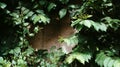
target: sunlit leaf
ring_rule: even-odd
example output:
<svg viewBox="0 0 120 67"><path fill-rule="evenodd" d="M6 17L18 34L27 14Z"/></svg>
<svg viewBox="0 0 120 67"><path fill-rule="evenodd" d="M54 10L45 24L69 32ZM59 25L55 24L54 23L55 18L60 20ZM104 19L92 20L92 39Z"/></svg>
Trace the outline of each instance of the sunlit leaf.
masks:
<svg viewBox="0 0 120 67"><path fill-rule="evenodd" d="M106 31L107 30L107 26L103 23L101 23L100 28L101 31Z"/></svg>
<svg viewBox="0 0 120 67"><path fill-rule="evenodd" d="M108 64L111 59L110 57L106 57L103 63L104 65L104 67L108 67Z"/></svg>
<svg viewBox="0 0 120 67"><path fill-rule="evenodd" d="M67 9L64 9L64 8L60 10L59 13L60 18L62 18L66 15L67 11Z"/></svg>
<svg viewBox="0 0 120 67"><path fill-rule="evenodd" d="M0 8L4 9L7 5L5 3L1 3L0 1Z"/></svg>
<svg viewBox="0 0 120 67"><path fill-rule="evenodd" d="M86 27L90 28L91 26L91 22L93 21L89 20L83 20L81 23L85 25Z"/></svg>

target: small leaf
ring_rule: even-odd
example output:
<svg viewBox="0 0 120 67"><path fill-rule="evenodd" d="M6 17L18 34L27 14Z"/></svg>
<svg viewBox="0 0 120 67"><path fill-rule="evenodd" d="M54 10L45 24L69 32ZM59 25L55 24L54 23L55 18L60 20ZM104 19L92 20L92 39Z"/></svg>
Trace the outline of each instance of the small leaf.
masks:
<svg viewBox="0 0 120 67"><path fill-rule="evenodd" d="M37 26L34 28L34 32L37 33L39 30L39 26Z"/></svg>
<svg viewBox="0 0 120 67"><path fill-rule="evenodd" d="M50 10L51 12L51 8L52 9L57 6L56 5L55 3L50 3L47 8L49 12Z"/></svg>
<svg viewBox="0 0 120 67"><path fill-rule="evenodd" d="M5 3L1 3L0 1L0 8L4 9L7 5Z"/></svg>
<svg viewBox="0 0 120 67"><path fill-rule="evenodd" d="M80 23L83 23L86 27L90 28L91 26L91 22L93 21L89 20L85 20Z"/></svg>
<svg viewBox="0 0 120 67"><path fill-rule="evenodd" d="M71 55L66 58L66 62L69 64L73 62L75 58L74 55L75 54L69 54Z"/></svg>
<svg viewBox="0 0 120 67"><path fill-rule="evenodd" d="M96 22L92 22L92 24L96 31L99 31L100 27L99 29L100 24Z"/></svg>
<svg viewBox="0 0 120 67"><path fill-rule="evenodd" d="M106 31L107 30L107 26L103 23L101 23L100 28L101 31Z"/></svg>
<svg viewBox="0 0 120 67"><path fill-rule="evenodd" d="M66 15L67 11L67 9L62 9L59 11L59 15L61 19L62 18Z"/></svg>
<svg viewBox="0 0 120 67"><path fill-rule="evenodd" d="M20 47L18 47L14 49L15 53L20 53L21 51Z"/></svg>
<svg viewBox="0 0 120 67"><path fill-rule="evenodd" d="M34 17L33 21L34 19L33 23L35 24L40 20L40 16L34 16L36 15L32 16Z"/></svg>

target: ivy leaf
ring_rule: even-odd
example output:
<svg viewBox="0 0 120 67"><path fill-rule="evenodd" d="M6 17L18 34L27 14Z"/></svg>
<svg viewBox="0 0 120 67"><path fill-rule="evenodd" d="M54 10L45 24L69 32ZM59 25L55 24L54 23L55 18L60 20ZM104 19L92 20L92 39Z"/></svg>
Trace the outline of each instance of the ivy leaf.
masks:
<svg viewBox="0 0 120 67"><path fill-rule="evenodd" d="M67 11L67 9L62 9L59 11L59 15L61 19L62 18L66 15Z"/></svg>

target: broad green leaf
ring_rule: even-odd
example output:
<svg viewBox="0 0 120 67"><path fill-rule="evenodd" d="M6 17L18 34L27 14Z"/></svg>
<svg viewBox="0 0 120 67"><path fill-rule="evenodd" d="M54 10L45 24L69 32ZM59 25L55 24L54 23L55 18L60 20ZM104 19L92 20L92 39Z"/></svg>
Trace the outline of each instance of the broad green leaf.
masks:
<svg viewBox="0 0 120 67"><path fill-rule="evenodd" d="M100 28L101 31L106 31L107 30L107 26L103 23L101 23Z"/></svg>
<svg viewBox="0 0 120 67"><path fill-rule="evenodd" d="M51 12L51 8L52 9L57 6L56 5L55 3L50 3L47 8L49 12L50 10Z"/></svg>
<svg viewBox="0 0 120 67"><path fill-rule="evenodd" d="M39 14L39 16L35 15L37 16L34 15L33 23L36 24L41 18Z"/></svg>
<svg viewBox="0 0 120 67"><path fill-rule="evenodd" d="M34 14L31 10L26 16L25 14L25 19L29 19L27 18L30 17Z"/></svg>
<svg viewBox="0 0 120 67"><path fill-rule="evenodd" d="M0 63L3 63L4 60L3 57L0 57Z"/></svg>
<svg viewBox="0 0 120 67"><path fill-rule="evenodd" d="M29 47L26 51L27 55L28 56L33 53L33 48Z"/></svg>
<svg viewBox="0 0 120 67"><path fill-rule="evenodd" d="M93 21L89 20L84 20L80 22L86 26L86 27L90 28L91 26L91 22Z"/></svg>
<svg viewBox="0 0 120 67"><path fill-rule="evenodd" d="M95 61L96 62L100 60L98 59L102 58L100 57L104 55L104 52L100 52L102 53L97 54Z"/></svg>
<svg viewBox="0 0 120 67"><path fill-rule="evenodd" d="M84 59L83 54L77 53L76 53L75 57L77 60L83 64L85 64L85 57Z"/></svg>
<svg viewBox="0 0 120 67"><path fill-rule="evenodd" d="M92 22L92 24L96 31L99 31L100 27L100 24L96 22Z"/></svg>
<svg viewBox="0 0 120 67"><path fill-rule="evenodd" d="M108 67L108 64L111 59L110 57L106 57L103 63L104 65L104 67Z"/></svg>
<svg viewBox="0 0 120 67"><path fill-rule="evenodd" d="M1 3L0 1L0 8L4 9L7 5L5 3Z"/></svg>
<svg viewBox="0 0 120 67"><path fill-rule="evenodd" d="M75 58L74 54L69 54L71 55L66 58L66 62L69 64L73 62Z"/></svg>
<svg viewBox="0 0 120 67"><path fill-rule="evenodd" d="M60 10L59 13L60 18L63 18L67 13L67 9L64 9L64 8Z"/></svg>
<svg viewBox="0 0 120 67"><path fill-rule="evenodd" d="M46 17L43 15L39 15L39 16L41 20L44 24L49 23L50 19Z"/></svg>
<svg viewBox="0 0 120 67"><path fill-rule="evenodd" d="M23 12L24 16L25 15L30 11L27 9L25 9Z"/></svg>
<svg viewBox="0 0 120 67"><path fill-rule="evenodd" d="M20 53L21 51L20 47L16 47L14 50L15 53Z"/></svg>
<svg viewBox="0 0 120 67"><path fill-rule="evenodd" d="M107 65L109 66L107 67L113 67L115 60L113 59L111 59Z"/></svg>
<svg viewBox="0 0 120 67"><path fill-rule="evenodd" d="M89 63L89 59L91 59L91 54L89 53L83 53L83 55L82 55L87 63L88 61Z"/></svg>
<svg viewBox="0 0 120 67"><path fill-rule="evenodd" d="M102 53L98 54L96 60L95 58L95 62L98 62L96 63L102 67L103 65L103 61L105 60L106 56L104 53L105 52L100 52Z"/></svg>
<svg viewBox="0 0 120 67"><path fill-rule="evenodd" d="M2 66L5 67L11 67L11 63L9 62L7 63L6 63Z"/></svg>
<svg viewBox="0 0 120 67"><path fill-rule="evenodd" d="M85 62L85 60L83 56L81 55L83 54L77 53L72 53L74 54L69 54L71 55L67 57L66 61L68 64L72 63L76 58L80 63L84 64Z"/></svg>
<svg viewBox="0 0 120 67"><path fill-rule="evenodd" d="M71 36L71 37L63 39L63 41L67 43L67 45L74 45L78 44L78 37L76 36Z"/></svg>
<svg viewBox="0 0 120 67"><path fill-rule="evenodd" d="M114 67L120 67L120 59L117 59L114 63Z"/></svg>

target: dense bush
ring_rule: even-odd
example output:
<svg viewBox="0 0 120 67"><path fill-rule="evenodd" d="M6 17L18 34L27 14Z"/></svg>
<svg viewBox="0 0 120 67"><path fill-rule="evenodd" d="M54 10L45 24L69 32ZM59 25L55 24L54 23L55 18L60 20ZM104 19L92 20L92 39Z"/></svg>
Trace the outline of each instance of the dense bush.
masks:
<svg viewBox="0 0 120 67"><path fill-rule="evenodd" d="M119 9L120 5L119 4L119 0L73 0L43 0L20 0L13 1L15 0L11 0L5 1L7 0L1 0L0 3L0 50L1 48L0 55L0 67L11 67L9 66L16 67L71 67L69 66L74 67L80 66L85 67L83 66L96 67L120 67L120 41L119 37L120 33L119 28L120 30L120 16ZM67 54L63 53L61 49L57 51L53 51L53 47L50 53L46 53L48 52L42 50L36 51L32 48L29 46L29 42L27 39L31 37L36 33L37 33L40 28L40 24L43 25L50 23L52 16L50 15L54 13L56 13L59 20L60 20L65 17L66 14L70 14L71 20L71 26L76 29L77 32L72 36L68 38L66 38L60 39L61 42L65 42L68 44L66 45L71 45L76 44L76 46L71 53Z"/></svg>

